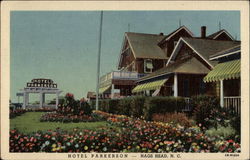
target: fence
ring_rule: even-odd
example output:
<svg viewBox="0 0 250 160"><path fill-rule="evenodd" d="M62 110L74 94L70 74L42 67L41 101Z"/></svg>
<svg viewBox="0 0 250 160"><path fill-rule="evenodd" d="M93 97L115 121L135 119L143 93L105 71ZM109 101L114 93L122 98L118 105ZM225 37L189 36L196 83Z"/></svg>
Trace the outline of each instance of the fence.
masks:
<svg viewBox="0 0 250 160"><path fill-rule="evenodd" d="M191 103L191 98L184 98L185 100L185 105L183 109L182 107L182 111L185 112L190 112L191 110L191 105L190 101Z"/></svg>
<svg viewBox="0 0 250 160"><path fill-rule="evenodd" d="M235 112L235 113L240 114L241 112L241 97L237 96L233 97L224 97L224 107L228 109L232 107Z"/></svg>

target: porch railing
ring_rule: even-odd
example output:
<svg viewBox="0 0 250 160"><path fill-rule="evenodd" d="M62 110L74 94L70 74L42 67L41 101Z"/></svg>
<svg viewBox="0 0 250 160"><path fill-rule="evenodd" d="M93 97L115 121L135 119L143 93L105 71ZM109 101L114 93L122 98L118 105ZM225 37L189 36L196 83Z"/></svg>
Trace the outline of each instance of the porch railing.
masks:
<svg viewBox="0 0 250 160"><path fill-rule="evenodd" d="M241 97L239 96L236 96L232 97L224 97L224 107L228 109L230 109L232 107L234 112L238 114L242 113L241 112Z"/></svg>
<svg viewBox="0 0 250 160"><path fill-rule="evenodd" d="M187 112L191 111L191 106L190 101L191 99L186 97L184 98L185 100L185 105L182 109L183 112Z"/></svg>
<svg viewBox="0 0 250 160"><path fill-rule="evenodd" d="M142 74L135 72L118 71L117 71L114 71L109 73L105 75L104 75L100 78L100 82L109 81L107 80L114 79L125 79L132 80L136 80L146 75L147 74Z"/></svg>

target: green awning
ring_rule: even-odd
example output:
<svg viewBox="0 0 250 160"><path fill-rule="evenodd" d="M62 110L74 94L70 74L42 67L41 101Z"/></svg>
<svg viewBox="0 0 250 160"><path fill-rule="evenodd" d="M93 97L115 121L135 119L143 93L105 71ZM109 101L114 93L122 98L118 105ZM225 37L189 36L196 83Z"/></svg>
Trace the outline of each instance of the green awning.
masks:
<svg viewBox="0 0 250 160"><path fill-rule="evenodd" d="M105 87L99 88L99 94L101 94L108 90L111 86L107 86Z"/></svg>
<svg viewBox="0 0 250 160"><path fill-rule="evenodd" d="M163 79L165 80L160 80L152 82L141 84L136 86L132 91L132 93L141 92L147 90L153 90L160 89L168 79Z"/></svg>
<svg viewBox="0 0 250 160"><path fill-rule="evenodd" d="M217 64L212 71L209 72L206 77L204 77L203 81L206 82L213 82L221 80L235 79L240 77L240 60L235 60L227 62Z"/></svg>

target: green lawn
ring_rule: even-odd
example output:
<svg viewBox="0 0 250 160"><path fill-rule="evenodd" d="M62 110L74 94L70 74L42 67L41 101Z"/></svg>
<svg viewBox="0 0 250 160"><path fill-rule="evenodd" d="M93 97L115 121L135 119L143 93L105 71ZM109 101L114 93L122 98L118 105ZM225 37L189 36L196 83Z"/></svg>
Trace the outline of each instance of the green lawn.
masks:
<svg viewBox="0 0 250 160"><path fill-rule="evenodd" d="M19 130L20 132L25 133L29 133L39 131L37 130L45 131L50 130L48 129L54 130L59 127L60 129L64 130L71 131L75 128L86 129L95 130L106 126L107 122L106 121L96 122L85 122L73 123L69 123L49 122L40 122L39 120L42 114L46 113L44 112L27 112L22 115L10 120L10 127L11 129L15 128Z"/></svg>

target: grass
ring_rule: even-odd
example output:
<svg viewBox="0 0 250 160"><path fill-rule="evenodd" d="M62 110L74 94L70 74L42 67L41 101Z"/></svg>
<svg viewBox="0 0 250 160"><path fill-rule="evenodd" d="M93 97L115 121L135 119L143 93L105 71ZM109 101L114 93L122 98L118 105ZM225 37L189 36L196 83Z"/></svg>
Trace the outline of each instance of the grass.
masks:
<svg viewBox="0 0 250 160"><path fill-rule="evenodd" d="M106 121L96 122L88 122L70 123L50 122L40 122L40 120L39 120L42 114L46 113L44 112L27 112L22 115L10 120L10 129L14 129L15 128L19 130L20 132L25 133L30 133L35 132L41 130L39 131L55 130L59 127L60 129L65 130L70 132L71 131L75 128L83 129L96 130L103 127L106 127L107 122Z"/></svg>

